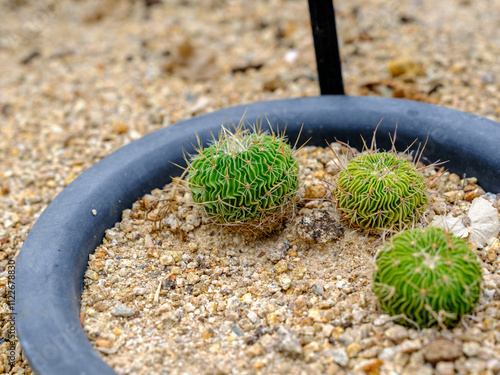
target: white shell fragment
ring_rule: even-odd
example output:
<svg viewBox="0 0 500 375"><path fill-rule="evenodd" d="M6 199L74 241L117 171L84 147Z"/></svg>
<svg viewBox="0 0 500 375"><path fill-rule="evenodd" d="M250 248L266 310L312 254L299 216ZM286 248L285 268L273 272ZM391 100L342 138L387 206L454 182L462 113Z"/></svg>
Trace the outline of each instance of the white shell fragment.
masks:
<svg viewBox="0 0 500 375"><path fill-rule="evenodd" d="M463 238L467 238L472 245L482 248L486 244L490 244L495 237L500 233L500 223L498 217L498 212L487 199L480 197L474 199L467 215L455 217L448 215L436 215L430 225L441 228L455 235Z"/></svg>

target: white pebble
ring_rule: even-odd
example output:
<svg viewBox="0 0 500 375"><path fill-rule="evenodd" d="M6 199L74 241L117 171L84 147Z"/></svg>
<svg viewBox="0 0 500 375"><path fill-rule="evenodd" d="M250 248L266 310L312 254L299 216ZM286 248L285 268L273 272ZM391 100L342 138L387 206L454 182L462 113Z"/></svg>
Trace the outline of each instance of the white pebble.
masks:
<svg viewBox="0 0 500 375"><path fill-rule="evenodd" d="M258 320L259 319L257 314L255 312L251 311L249 311L247 315L248 319L253 323L256 323Z"/></svg>

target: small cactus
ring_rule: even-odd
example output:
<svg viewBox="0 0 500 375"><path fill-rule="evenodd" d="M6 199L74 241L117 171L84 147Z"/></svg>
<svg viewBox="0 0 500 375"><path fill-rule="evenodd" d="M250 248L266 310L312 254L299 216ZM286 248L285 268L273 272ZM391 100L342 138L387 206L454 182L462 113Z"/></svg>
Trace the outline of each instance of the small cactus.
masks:
<svg viewBox="0 0 500 375"><path fill-rule="evenodd" d="M429 327L437 323L442 327L451 327L460 321L461 316L472 312L480 296L480 286L482 279L482 270L478 260L465 241L439 228L429 227L424 229L407 230L393 237L376 256L373 280L373 291L379 299L384 311L391 315L402 315L399 323L407 325L413 321L421 328Z"/></svg>
<svg viewBox="0 0 500 375"><path fill-rule="evenodd" d="M337 184L333 190L339 210L349 219L352 224L368 229L383 229L402 228L407 225L411 224L419 219L428 202L426 185L422 176L411 163L392 153L384 152L376 152L363 154L351 160L347 166L339 173Z"/></svg>
<svg viewBox="0 0 500 375"><path fill-rule="evenodd" d="M201 146L197 154L191 159L188 183L194 202L201 205L206 213L214 222L236 226L240 229L256 232L270 232L283 221L292 206L299 186L298 175L299 168L292 149L288 145L283 134L269 133L256 126L251 133L240 125L236 129L234 133L223 127L218 140L204 150Z"/></svg>

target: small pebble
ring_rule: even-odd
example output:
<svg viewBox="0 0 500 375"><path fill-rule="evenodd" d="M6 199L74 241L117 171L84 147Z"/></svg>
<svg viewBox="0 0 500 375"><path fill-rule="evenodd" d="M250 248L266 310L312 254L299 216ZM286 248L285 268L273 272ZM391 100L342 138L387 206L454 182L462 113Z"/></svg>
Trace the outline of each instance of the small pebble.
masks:
<svg viewBox="0 0 500 375"><path fill-rule="evenodd" d="M232 324L231 327L234 332L237 336L241 336L240 337L244 335L244 333L237 324Z"/></svg>
<svg viewBox="0 0 500 375"><path fill-rule="evenodd" d="M135 316L136 312L133 308L131 308L122 304L119 304L113 308L111 312L113 316L127 317Z"/></svg>
<svg viewBox="0 0 500 375"><path fill-rule="evenodd" d="M333 348L335 349L330 349L326 351L325 355L329 357L337 364L343 367L347 366L349 362L349 357L347 353L344 349L338 348Z"/></svg>
<svg viewBox="0 0 500 375"><path fill-rule="evenodd" d="M258 320L259 319L257 314L255 312L251 311L249 311L247 315L248 319L253 323L256 323Z"/></svg>
<svg viewBox="0 0 500 375"><path fill-rule="evenodd" d="M324 293L324 289L322 285L317 283L314 283L312 287L312 292L316 294L317 295L322 295Z"/></svg>
<svg viewBox="0 0 500 375"><path fill-rule="evenodd" d="M280 326L277 331L278 341L278 350L288 356L293 357L297 357L302 355L303 351L302 346L298 340L295 334L288 330Z"/></svg>
<svg viewBox="0 0 500 375"><path fill-rule="evenodd" d="M481 374L486 368L486 362L477 358L470 358L465 361L464 366L469 372L471 374Z"/></svg>
<svg viewBox="0 0 500 375"><path fill-rule="evenodd" d="M455 367L453 363L454 362L438 362L436 365L436 375L454 375L455 373Z"/></svg>
<svg viewBox="0 0 500 375"><path fill-rule="evenodd" d="M287 290L290 288L291 284L291 280L289 276L285 274L282 274L279 278L279 284L283 290Z"/></svg>
<svg viewBox="0 0 500 375"><path fill-rule="evenodd" d="M382 349L378 356L379 359L381 359L385 361L389 361L395 358L396 354L400 352L400 347L399 345L397 346L390 347L384 348Z"/></svg>
<svg viewBox="0 0 500 375"><path fill-rule="evenodd" d="M454 361L462 355L462 345L454 341L448 339L442 338L438 338L431 341L423 347L423 355L426 361L434 364L439 362L446 361Z"/></svg>
<svg viewBox="0 0 500 375"><path fill-rule="evenodd" d="M266 256L268 260L274 264L285 258L286 252L285 247L283 246L278 246L280 247L270 249L270 250L266 252Z"/></svg>
<svg viewBox="0 0 500 375"><path fill-rule="evenodd" d="M399 325L395 325L385 331L385 336L397 343L398 343L408 338L408 333L407 329Z"/></svg>
<svg viewBox="0 0 500 375"><path fill-rule="evenodd" d="M462 347L462 349L463 353L469 357L474 357L478 355L480 351L481 347L481 345L477 342L465 342Z"/></svg>

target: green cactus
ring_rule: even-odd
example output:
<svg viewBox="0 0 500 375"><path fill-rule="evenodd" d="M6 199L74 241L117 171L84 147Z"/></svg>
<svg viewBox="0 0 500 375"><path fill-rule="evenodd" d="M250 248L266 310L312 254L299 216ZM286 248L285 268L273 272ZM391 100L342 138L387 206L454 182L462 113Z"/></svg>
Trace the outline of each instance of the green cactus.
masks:
<svg viewBox="0 0 500 375"><path fill-rule="evenodd" d="M471 313L480 296L480 286L482 279L482 270L478 259L464 240L435 227L428 227L424 229L407 230L395 236L391 240L376 256L373 280L373 290L385 311L391 315L400 315L405 318L398 322L407 325L412 321L422 328L431 326L437 323L442 327L451 327L460 321L462 315Z"/></svg>
<svg viewBox="0 0 500 375"><path fill-rule="evenodd" d="M292 206L299 186L298 177L299 168L293 151L286 142L284 135L262 131L259 127L255 127L252 133L240 126L233 133L223 127L218 140L204 150L201 146L197 154L191 158L188 183L194 202L201 205L206 213L214 222L236 226L240 229L256 232L269 232L282 222Z"/></svg>
<svg viewBox="0 0 500 375"><path fill-rule="evenodd" d="M402 228L417 221L425 209L428 201L426 185L422 176L411 163L392 153L382 152L376 152L361 155L351 160L347 166L339 173L337 184L333 190L339 210L350 220L351 224L357 225L363 228L380 229Z"/></svg>

